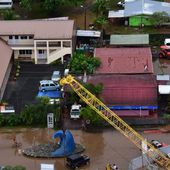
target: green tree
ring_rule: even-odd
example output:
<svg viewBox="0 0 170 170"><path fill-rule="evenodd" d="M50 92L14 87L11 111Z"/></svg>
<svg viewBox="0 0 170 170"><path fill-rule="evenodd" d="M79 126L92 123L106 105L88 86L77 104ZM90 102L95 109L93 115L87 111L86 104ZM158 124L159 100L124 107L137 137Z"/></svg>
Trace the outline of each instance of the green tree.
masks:
<svg viewBox="0 0 170 170"><path fill-rule="evenodd" d="M4 21L5 20L15 20L16 19L16 15L14 11L10 9L6 10L5 10L3 14Z"/></svg>
<svg viewBox="0 0 170 170"><path fill-rule="evenodd" d="M103 119L93 110L88 106L87 107L83 107L81 110L81 113L80 114L83 118L84 119L89 121L90 125L97 127L101 127L103 124Z"/></svg>
<svg viewBox="0 0 170 170"><path fill-rule="evenodd" d="M106 0L95 0L92 5L92 10L95 14L96 13L97 16L105 14L108 12L110 1Z"/></svg>
<svg viewBox="0 0 170 170"><path fill-rule="evenodd" d="M98 28L103 30L103 27L108 24L108 21L106 17L104 16L98 16L100 17L96 18L94 22L95 24Z"/></svg>
<svg viewBox="0 0 170 170"><path fill-rule="evenodd" d="M14 170L25 170L27 169L23 166L19 165L16 166L11 169Z"/></svg>
<svg viewBox="0 0 170 170"><path fill-rule="evenodd" d="M0 114L0 127L4 126L5 124L5 118L3 114Z"/></svg>
<svg viewBox="0 0 170 170"><path fill-rule="evenodd" d="M7 116L6 121L7 126L14 126L22 124L21 123L21 119L19 115L13 114L9 114L11 115Z"/></svg>
<svg viewBox="0 0 170 170"><path fill-rule="evenodd" d="M169 20L170 22L170 18L168 14L169 13L162 11L164 12L157 12L153 13L152 17L151 15L151 20L154 26L159 27L164 23L168 22Z"/></svg>
<svg viewBox="0 0 170 170"><path fill-rule="evenodd" d="M70 63L71 71L75 73L84 73L84 76L85 78L87 73L90 74L94 73L95 69L100 66L101 63L99 59L100 58L88 56L83 53L74 53L72 58L71 59Z"/></svg>
<svg viewBox="0 0 170 170"><path fill-rule="evenodd" d="M21 8L27 11L31 11L32 7L31 9L31 0L20 0L19 5L20 3Z"/></svg>

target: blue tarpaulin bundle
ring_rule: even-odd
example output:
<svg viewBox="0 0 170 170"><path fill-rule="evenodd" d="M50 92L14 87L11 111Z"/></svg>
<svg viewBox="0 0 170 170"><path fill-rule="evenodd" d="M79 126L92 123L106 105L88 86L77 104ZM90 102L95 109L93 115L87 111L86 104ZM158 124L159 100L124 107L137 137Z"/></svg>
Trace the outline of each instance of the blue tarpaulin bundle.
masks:
<svg viewBox="0 0 170 170"><path fill-rule="evenodd" d="M62 92L60 91L54 90L56 91L44 91L46 92L39 91L38 93L38 97L42 97L46 96L50 98L55 99L62 98Z"/></svg>

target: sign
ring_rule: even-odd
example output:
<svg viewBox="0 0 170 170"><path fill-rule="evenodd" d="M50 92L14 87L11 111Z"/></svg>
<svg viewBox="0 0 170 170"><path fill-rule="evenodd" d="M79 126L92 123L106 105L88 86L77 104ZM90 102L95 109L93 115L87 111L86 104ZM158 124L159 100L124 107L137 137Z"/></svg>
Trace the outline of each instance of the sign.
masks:
<svg viewBox="0 0 170 170"><path fill-rule="evenodd" d="M54 128L54 114L52 113L48 113L47 118L47 127L50 128Z"/></svg>
<svg viewBox="0 0 170 170"><path fill-rule="evenodd" d="M15 111L13 106L9 106L1 105L0 108L0 113L15 113Z"/></svg>
<svg viewBox="0 0 170 170"><path fill-rule="evenodd" d="M54 168L54 164L41 164L40 167L41 169L39 170L56 170Z"/></svg>

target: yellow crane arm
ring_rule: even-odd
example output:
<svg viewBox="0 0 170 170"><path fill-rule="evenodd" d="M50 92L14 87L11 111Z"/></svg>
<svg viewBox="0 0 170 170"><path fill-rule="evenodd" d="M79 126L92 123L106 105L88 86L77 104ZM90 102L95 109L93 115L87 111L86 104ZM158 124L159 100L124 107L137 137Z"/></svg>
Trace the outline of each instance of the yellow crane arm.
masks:
<svg viewBox="0 0 170 170"><path fill-rule="evenodd" d="M161 167L167 170L170 170L170 159L165 156L164 154L149 143L138 133L133 129L116 114L112 111L104 104L97 98L84 87L72 76L71 75L67 75L67 76L61 79L60 81L60 85L63 85L61 86L68 84L78 95L81 99L95 111L104 119L111 125L125 136L140 149L144 152ZM149 149L150 147L150 151L146 151L142 146L142 141Z"/></svg>

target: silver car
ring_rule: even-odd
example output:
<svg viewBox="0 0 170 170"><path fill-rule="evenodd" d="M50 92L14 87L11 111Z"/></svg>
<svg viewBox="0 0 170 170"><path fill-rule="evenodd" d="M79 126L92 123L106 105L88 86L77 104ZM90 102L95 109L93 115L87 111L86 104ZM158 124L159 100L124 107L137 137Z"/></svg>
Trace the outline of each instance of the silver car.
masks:
<svg viewBox="0 0 170 170"><path fill-rule="evenodd" d="M53 90L58 90L59 92L60 88L60 85L59 84L54 82L51 80L42 80L41 82L40 80L39 91L44 91L42 92Z"/></svg>
<svg viewBox="0 0 170 170"><path fill-rule="evenodd" d="M61 79L61 75L60 71L53 71L53 73L51 79L52 81L56 82L60 80Z"/></svg>

